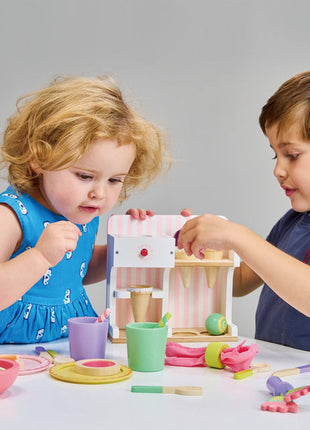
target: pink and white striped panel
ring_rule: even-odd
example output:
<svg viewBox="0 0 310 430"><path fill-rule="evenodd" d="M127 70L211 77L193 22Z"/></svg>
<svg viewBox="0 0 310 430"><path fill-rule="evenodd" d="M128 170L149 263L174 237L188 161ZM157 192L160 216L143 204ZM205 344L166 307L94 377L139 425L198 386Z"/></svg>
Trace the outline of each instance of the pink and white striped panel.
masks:
<svg viewBox="0 0 310 430"><path fill-rule="evenodd" d="M207 288L206 276L203 268L192 268L193 275L190 288L184 288L178 267L170 270L170 277L168 299L168 310L173 316L170 324L175 328L199 327L204 326L205 320L210 313L218 311L218 291L217 284L212 288ZM179 230L188 219L180 215L157 215L150 217L143 221L133 220L130 216L124 215L112 215L108 222L108 234L132 236L140 235L163 236L167 235L172 236ZM158 268L117 268L117 274L116 289L126 289L131 285L143 284L162 289L162 269ZM130 300L126 299L117 299L116 308L116 323L120 328L124 328L127 323L133 321L132 311L130 305ZM161 299L157 299L151 298L150 305L146 317L146 321L158 321L161 317Z"/></svg>

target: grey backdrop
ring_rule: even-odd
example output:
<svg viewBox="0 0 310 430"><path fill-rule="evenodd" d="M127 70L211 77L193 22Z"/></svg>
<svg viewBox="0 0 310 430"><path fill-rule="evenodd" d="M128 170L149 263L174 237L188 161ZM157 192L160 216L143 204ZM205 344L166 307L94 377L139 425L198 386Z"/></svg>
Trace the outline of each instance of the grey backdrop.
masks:
<svg viewBox="0 0 310 430"><path fill-rule="evenodd" d="M274 163L268 143L258 126L258 117L262 106L283 81L300 72L309 69L309 28L310 4L307 0L132 0L0 0L0 32L1 56L0 79L0 125L3 132L6 119L14 110L16 99L24 93L44 86L57 74L93 75L112 74L123 90L127 99L132 101L141 113L161 126L169 135L174 163L169 173L142 192L135 194L120 207L111 211L123 213L130 207L145 207L154 209L158 214L176 214L184 207L191 207L195 214L210 212L227 216L231 220L245 224L264 237L278 218L289 208L289 202L280 189L272 173ZM248 297L233 300L233 321L238 325L240 334L249 337L254 336L254 316L259 290ZM100 313L105 305L105 283L100 283L87 288L96 309ZM105 243L107 216L102 216L98 242ZM7 184L3 179L1 190Z"/></svg>

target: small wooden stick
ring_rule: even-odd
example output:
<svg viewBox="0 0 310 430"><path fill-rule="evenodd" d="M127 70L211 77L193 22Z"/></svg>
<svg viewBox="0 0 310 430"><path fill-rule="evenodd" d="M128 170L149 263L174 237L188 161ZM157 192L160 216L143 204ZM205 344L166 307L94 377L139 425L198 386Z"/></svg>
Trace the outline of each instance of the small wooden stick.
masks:
<svg viewBox="0 0 310 430"><path fill-rule="evenodd" d="M193 396L200 396L204 393L202 387L198 386L140 386L136 385L131 387L131 391L133 392L144 393L156 393L171 394L175 394Z"/></svg>
<svg viewBox="0 0 310 430"><path fill-rule="evenodd" d="M167 312L160 320L158 323L158 324L159 327L163 327L166 323L167 325L168 320L172 317L172 314L168 312Z"/></svg>
<svg viewBox="0 0 310 430"><path fill-rule="evenodd" d="M74 359L70 358L72 357L64 356L52 350L46 350L46 351L52 358L54 364L60 364L68 362L74 362Z"/></svg>
<svg viewBox="0 0 310 430"><path fill-rule="evenodd" d="M243 370L235 373L233 378L238 380L246 378L253 375L253 374L263 372L267 372L271 370L270 365L263 363L258 363L254 364L248 369Z"/></svg>

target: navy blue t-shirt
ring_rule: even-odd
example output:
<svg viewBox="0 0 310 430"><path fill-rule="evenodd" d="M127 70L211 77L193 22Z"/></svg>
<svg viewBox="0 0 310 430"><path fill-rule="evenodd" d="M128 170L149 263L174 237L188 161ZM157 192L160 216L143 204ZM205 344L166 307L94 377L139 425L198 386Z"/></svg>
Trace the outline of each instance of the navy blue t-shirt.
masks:
<svg viewBox="0 0 310 430"><path fill-rule="evenodd" d="M277 343L296 348L310 351L310 318L298 311L283 300L265 284L264 285L260 297L256 313L256 329L255 338L266 341ZM300 213L290 209L275 225L267 238L269 242L288 254L307 264L310 264L310 217L308 213ZM296 285L292 284L291 289L296 288Z"/></svg>

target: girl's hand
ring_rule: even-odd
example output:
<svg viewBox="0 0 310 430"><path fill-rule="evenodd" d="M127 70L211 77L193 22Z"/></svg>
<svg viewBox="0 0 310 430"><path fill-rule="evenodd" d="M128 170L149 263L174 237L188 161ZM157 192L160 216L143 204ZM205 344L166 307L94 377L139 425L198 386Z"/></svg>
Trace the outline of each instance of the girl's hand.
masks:
<svg viewBox="0 0 310 430"><path fill-rule="evenodd" d="M151 210L150 210L131 208L126 213L126 215L131 215L131 217L137 220L145 220L147 216L151 216L150 217L154 216L155 213Z"/></svg>
<svg viewBox="0 0 310 430"><path fill-rule="evenodd" d="M185 208L181 211L181 215L185 217L188 217L192 215L192 213L190 209L189 208Z"/></svg>
<svg viewBox="0 0 310 430"><path fill-rule="evenodd" d="M150 210L131 208L126 213L127 215L131 215L133 217L132 218L140 220L145 220L147 216L150 216L151 217L155 215L155 212L151 210ZM181 215L182 215L185 217L191 216L192 214L191 210L187 208L186 208L181 211Z"/></svg>
<svg viewBox="0 0 310 430"><path fill-rule="evenodd" d="M180 231L178 238L177 246L180 249L184 248L185 252L189 255L194 254L197 258L202 259L204 258L204 251L208 248L219 250L227 249L227 239L229 230L230 222L218 216L207 214L198 216L186 222Z"/></svg>
<svg viewBox="0 0 310 430"><path fill-rule="evenodd" d="M55 266L58 262L62 260L66 252L70 252L75 250L79 238L82 234L78 227L72 223L68 221L60 221L55 223L49 224L46 227L43 231L35 247L43 256L47 260L51 267Z"/></svg>

